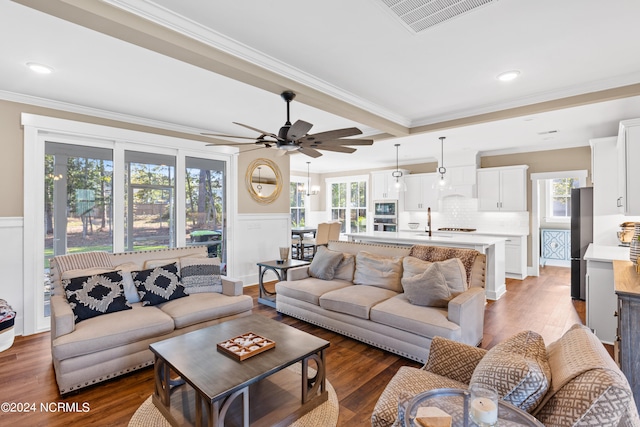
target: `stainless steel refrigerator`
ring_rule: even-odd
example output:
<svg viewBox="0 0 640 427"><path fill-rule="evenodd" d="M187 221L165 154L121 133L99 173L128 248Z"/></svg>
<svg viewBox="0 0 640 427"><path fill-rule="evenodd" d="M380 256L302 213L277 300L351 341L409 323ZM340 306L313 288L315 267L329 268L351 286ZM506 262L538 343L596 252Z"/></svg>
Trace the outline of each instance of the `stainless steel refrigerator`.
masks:
<svg viewBox="0 0 640 427"><path fill-rule="evenodd" d="M585 187L583 188L576 188L571 190L571 245L570 249L571 265L571 298L585 300L586 267L586 263L583 259L588 246L593 240L593 187Z"/></svg>

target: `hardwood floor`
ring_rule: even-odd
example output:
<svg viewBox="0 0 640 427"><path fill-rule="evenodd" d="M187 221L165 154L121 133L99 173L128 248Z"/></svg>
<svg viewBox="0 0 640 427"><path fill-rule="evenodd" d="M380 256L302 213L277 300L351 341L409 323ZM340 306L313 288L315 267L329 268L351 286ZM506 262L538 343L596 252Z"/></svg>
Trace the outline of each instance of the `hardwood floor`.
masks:
<svg viewBox="0 0 640 427"><path fill-rule="evenodd" d="M27 337L17 337L13 346L0 354L0 402L11 402L22 413L9 413L3 407L0 416L0 426L18 425L23 426L125 426L140 404L153 392L152 369L148 368L84 390L63 398L58 395L51 361L49 332ZM402 365L419 367L417 363L289 317L277 314L275 310L257 303L257 286L246 287L245 292L254 297L254 312L280 321L330 341L331 345L327 352L328 378L335 389L340 403L339 426L370 426L370 414L383 388ZM556 339L574 323L582 323L584 319L584 302L572 302L570 295L570 269L547 266L541 270L541 276L520 281L507 279L507 294L498 301L489 303L486 309L483 348L488 348L519 331L529 329L541 333L547 344Z"/></svg>

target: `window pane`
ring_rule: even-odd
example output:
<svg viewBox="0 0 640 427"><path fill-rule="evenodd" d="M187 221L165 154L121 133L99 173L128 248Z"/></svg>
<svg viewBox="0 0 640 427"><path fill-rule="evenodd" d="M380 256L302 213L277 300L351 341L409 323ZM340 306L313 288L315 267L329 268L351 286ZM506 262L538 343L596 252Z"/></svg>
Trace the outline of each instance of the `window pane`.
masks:
<svg viewBox="0 0 640 427"><path fill-rule="evenodd" d="M222 263L226 262L226 256L224 248L226 247L226 235L224 225L225 201L224 197L225 179L225 163L215 160L186 157L185 194L186 234L188 244L202 244L208 247L209 256L221 258Z"/></svg>
<svg viewBox="0 0 640 427"><path fill-rule="evenodd" d="M125 243L127 250L134 251L171 247L175 247L175 158L171 156L164 156L156 154L125 151L126 215L125 219L126 235Z"/></svg>

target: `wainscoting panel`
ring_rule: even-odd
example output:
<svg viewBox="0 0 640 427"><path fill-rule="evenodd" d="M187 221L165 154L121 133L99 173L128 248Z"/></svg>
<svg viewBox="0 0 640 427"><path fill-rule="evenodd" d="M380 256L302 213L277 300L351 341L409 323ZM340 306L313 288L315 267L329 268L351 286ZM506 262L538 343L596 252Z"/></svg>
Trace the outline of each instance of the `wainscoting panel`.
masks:
<svg viewBox="0 0 640 427"><path fill-rule="evenodd" d="M279 259L279 246L290 246L291 242L290 227L290 214L239 214L235 219L235 230L229 235L235 242L233 261L234 265L230 266L229 274L237 279L243 280L245 286L258 283L258 271L257 262ZM265 276L265 280L274 280L276 276Z"/></svg>
<svg viewBox="0 0 640 427"><path fill-rule="evenodd" d="M0 282L0 299L5 299L12 307L17 312L15 322L15 335L22 335L24 322L24 303L23 256L23 219L16 217L0 217L0 270L3 276Z"/></svg>

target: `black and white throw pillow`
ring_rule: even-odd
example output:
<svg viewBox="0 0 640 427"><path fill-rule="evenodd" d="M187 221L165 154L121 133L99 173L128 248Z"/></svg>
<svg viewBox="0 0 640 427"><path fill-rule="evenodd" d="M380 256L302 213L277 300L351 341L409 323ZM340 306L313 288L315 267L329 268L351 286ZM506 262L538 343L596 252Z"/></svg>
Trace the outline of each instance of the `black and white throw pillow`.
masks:
<svg viewBox="0 0 640 427"><path fill-rule="evenodd" d="M105 273L62 280L62 283L66 297L74 313L75 323L104 314L131 309L132 307L128 304L124 295L123 278L119 272L105 272Z"/></svg>
<svg viewBox="0 0 640 427"><path fill-rule="evenodd" d="M143 306L152 305L156 305L171 300L187 296L185 288L181 285L176 262L168 265L140 271L132 271L131 274L139 296Z"/></svg>

